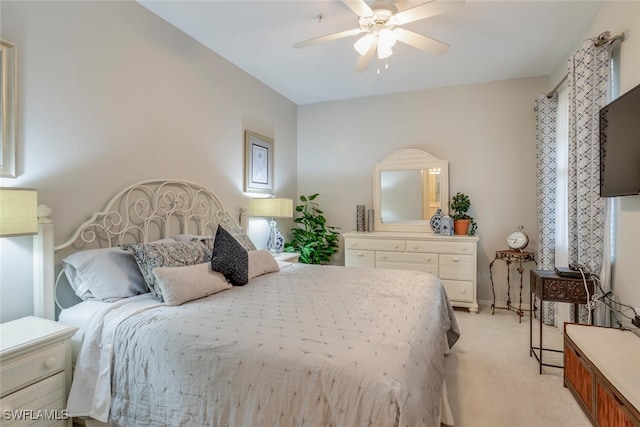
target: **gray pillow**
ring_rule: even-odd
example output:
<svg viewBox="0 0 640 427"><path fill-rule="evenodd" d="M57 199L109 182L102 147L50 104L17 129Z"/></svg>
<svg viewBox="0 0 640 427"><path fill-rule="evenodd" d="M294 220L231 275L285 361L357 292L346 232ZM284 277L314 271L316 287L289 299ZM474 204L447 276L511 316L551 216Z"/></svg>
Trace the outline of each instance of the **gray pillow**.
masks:
<svg viewBox="0 0 640 427"><path fill-rule="evenodd" d="M180 242L156 244L127 244L120 246L129 252L133 255L144 278L152 294L156 300L163 301L162 292L153 273L154 269L160 267L178 267L199 264L207 262L210 253L202 243L197 242Z"/></svg>
<svg viewBox="0 0 640 427"><path fill-rule="evenodd" d="M77 252L63 259L62 264L69 283L74 290L77 296L84 300L91 300L112 301L150 292L134 258L130 253L118 247L87 250Z"/></svg>
<svg viewBox="0 0 640 427"><path fill-rule="evenodd" d="M214 235L206 235L184 234L181 234L171 237L177 241L192 241L195 239L201 240L209 249L212 253L213 249L213 245L215 237ZM246 234L232 235L247 251L257 250L254 244Z"/></svg>

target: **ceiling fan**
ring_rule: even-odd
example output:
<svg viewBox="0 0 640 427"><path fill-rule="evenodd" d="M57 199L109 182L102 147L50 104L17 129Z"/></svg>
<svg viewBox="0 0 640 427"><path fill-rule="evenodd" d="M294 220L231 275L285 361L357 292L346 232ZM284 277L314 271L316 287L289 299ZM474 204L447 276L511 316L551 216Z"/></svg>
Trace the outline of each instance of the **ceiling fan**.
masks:
<svg viewBox="0 0 640 427"><path fill-rule="evenodd" d="M356 67L356 72L363 72L368 69L376 53L380 60L391 56L393 46L399 41L432 54L441 55L448 51L449 45L437 40L414 32L401 27L401 25L452 11L463 7L465 0L452 0L444 1L432 0L414 7L399 11L398 7L390 0L377 0L369 6L364 0L342 0L350 9L358 15L358 28L326 35L295 43L293 48L303 48L320 43L357 35L365 33L353 46L360 55Z"/></svg>

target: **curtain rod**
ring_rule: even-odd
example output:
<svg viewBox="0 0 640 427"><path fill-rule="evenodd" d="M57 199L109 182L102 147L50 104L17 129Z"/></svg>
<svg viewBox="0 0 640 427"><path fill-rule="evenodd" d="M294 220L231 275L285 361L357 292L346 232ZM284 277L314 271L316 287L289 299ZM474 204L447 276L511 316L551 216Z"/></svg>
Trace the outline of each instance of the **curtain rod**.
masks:
<svg viewBox="0 0 640 427"><path fill-rule="evenodd" d="M598 47L602 46L608 43L612 43L617 40L624 41L625 37L625 32L621 33L612 37L610 31L605 31L599 35L596 39L595 46ZM547 98L553 97L556 92L567 79L569 74L565 74L558 84L547 94Z"/></svg>

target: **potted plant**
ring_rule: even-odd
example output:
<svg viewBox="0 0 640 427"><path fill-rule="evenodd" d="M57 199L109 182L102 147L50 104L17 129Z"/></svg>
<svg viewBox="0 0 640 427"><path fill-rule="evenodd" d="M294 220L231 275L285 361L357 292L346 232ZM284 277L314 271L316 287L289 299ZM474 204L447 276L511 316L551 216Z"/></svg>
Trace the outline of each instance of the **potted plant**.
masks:
<svg viewBox="0 0 640 427"><path fill-rule="evenodd" d="M454 230L456 235L475 235L477 228L477 224L474 219L467 213L471 205L469 196L463 193L459 192L450 200L449 207L451 212L451 216L454 220Z"/></svg>
<svg viewBox="0 0 640 427"><path fill-rule="evenodd" d="M301 216L293 220L299 226L294 228L290 231L293 235L293 240L285 244L285 252L298 252L300 255L299 262L310 264L325 264L329 262L331 256L338 251L339 245L337 227L326 225L326 220L323 215L323 211L318 208L318 204L314 202L319 194L313 194L308 197L304 195L300 196L301 205L296 206L296 210Z"/></svg>

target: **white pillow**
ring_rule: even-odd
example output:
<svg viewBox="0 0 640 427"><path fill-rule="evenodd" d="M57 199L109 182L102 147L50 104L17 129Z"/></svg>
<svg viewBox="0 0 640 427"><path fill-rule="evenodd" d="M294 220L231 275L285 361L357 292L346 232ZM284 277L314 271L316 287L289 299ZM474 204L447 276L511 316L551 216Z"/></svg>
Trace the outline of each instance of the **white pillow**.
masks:
<svg viewBox="0 0 640 427"><path fill-rule="evenodd" d="M276 272L280 270L278 263L269 251L265 250L248 251L248 274L249 280L255 277L272 272Z"/></svg>
<svg viewBox="0 0 640 427"><path fill-rule="evenodd" d="M180 305L186 302L201 298L233 287L225 278L223 274L212 270L209 262L194 265L177 267L157 267L152 271L161 290L164 301L167 306L173 306Z"/></svg>
<svg viewBox="0 0 640 427"><path fill-rule="evenodd" d="M63 259L62 263L63 269L70 285L78 297L84 300L97 300L109 302L149 292L148 287L132 254L118 247L94 249L77 252ZM173 239L162 239L151 243L173 242Z"/></svg>

